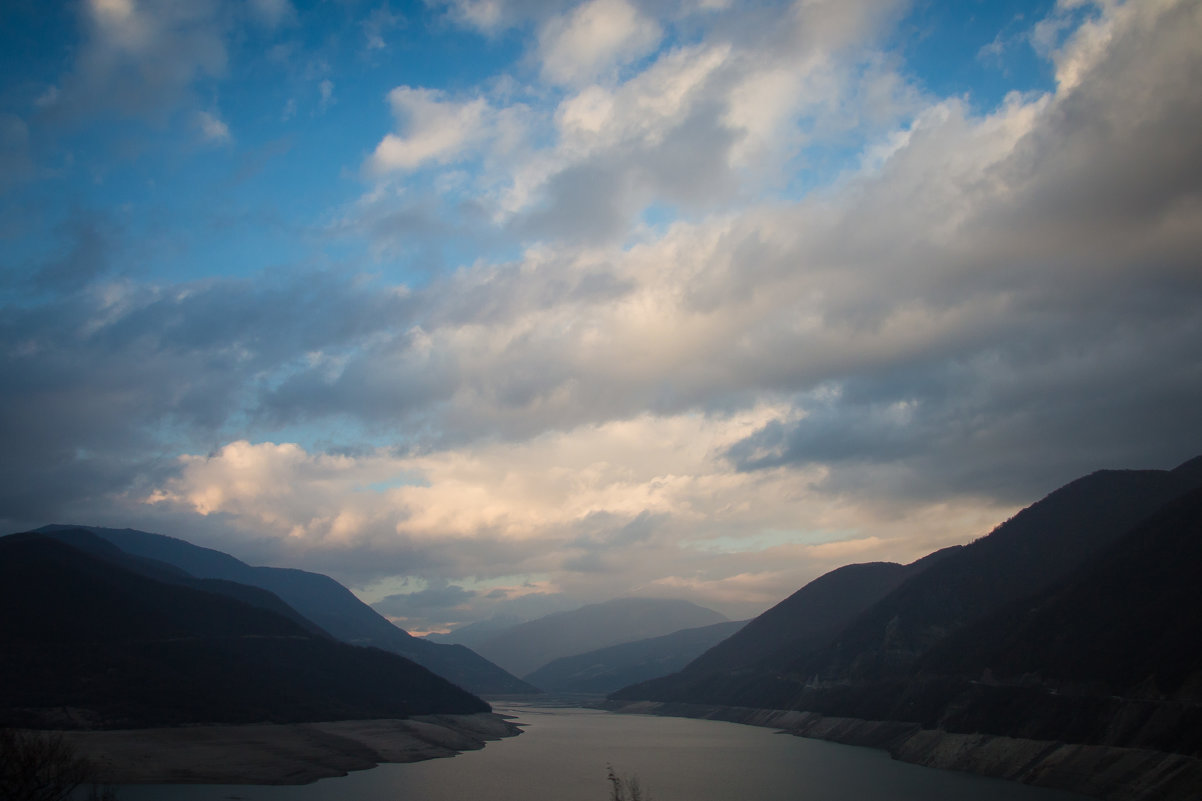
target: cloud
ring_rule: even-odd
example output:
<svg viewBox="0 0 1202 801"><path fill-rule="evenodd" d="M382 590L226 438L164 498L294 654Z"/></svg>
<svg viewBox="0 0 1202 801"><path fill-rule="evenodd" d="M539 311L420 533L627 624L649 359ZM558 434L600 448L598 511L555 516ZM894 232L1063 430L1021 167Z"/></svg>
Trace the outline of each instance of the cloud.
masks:
<svg viewBox="0 0 1202 801"><path fill-rule="evenodd" d="M194 116L195 124L206 142L217 144L227 144L233 140L228 125L218 116L211 112L199 111Z"/></svg>
<svg viewBox="0 0 1202 801"><path fill-rule="evenodd" d="M132 279L134 223L84 214L61 230L61 249L30 258L0 320L1 507L14 525L76 515L124 526L141 519L240 545L266 560L329 571L359 587L406 575L416 583L387 591L398 613L435 625L438 603L458 600L454 620L482 613L491 593L586 601L626 594L672 594L751 613L847 559L908 559L977 535L1063 482L1100 467L1169 467L1199 452L1202 385L1202 230L1199 72L1202 13L1194 2L1059 6L1046 39L1060 78L1051 92L1016 94L981 115L961 99L924 96L882 48L884 22L860 2L710 11L691 19L693 43L680 44L671 10L657 9L658 40L635 47L616 34L555 69L556 86L505 81L450 91L400 85L388 97L397 122L363 166L372 193L315 230L337 270L265 272L195 281ZM158 62L138 30L220 34L213 17L111 3L104 42L114 64ZM498 6L497 22L567 35L582 9ZM188 77L158 99L185 97L207 61L186 58ZM836 166L811 190L807 164L829 157ZM76 102L79 84L64 80L54 103ZM17 161L28 138L9 120ZM344 254L362 248L373 277ZM340 79L338 113L352 102Z"/></svg>
<svg viewBox="0 0 1202 801"><path fill-rule="evenodd" d="M264 25L270 28L274 28L284 23L296 22L296 11L290 0L252 0L249 5L252 14Z"/></svg>
<svg viewBox="0 0 1202 801"><path fill-rule="evenodd" d="M337 565L339 576L360 588L400 575L447 591L428 595L370 589L369 596L388 599L390 613L422 628L438 624L437 602L466 608L443 612L442 621L469 619L495 602L485 597L487 588L522 594L514 577L537 577L539 591L584 602L628 594L683 597L706 602L703 588L739 575L763 579L757 589L727 587L722 597L727 608L745 615L766 594L782 592L853 551L911 559L962 535L967 523L977 533L1002 511L983 513L980 502L940 505L938 514L918 504L904 513L828 499L807 489L823 471L732 473L720 458L725 449L774 412L766 409L729 416L650 416L547 434L519 443L480 443L405 455L378 450L354 454L310 452L294 444L231 442L212 454L183 456L178 473L147 498L151 506L217 517L238 528L274 538L280 557L293 564ZM764 547L734 550L707 547L707 541L743 540L753 532L765 532ZM899 534L918 517L926 534L920 542L903 542ZM777 527L784 518L792 521L786 533Z"/></svg>
<svg viewBox="0 0 1202 801"><path fill-rule="evenodd" d="M416 628L409 621L420 623L431 617L444 620L466 610L470 602L476 599L478 593L471 591L442 579L435 579L419 590L388 595L372 603L373 608L407 630Z"/></svg>
<svg viewBox="0 0 1202 801"><path fill-rule="evenodd" d="M464 101L450 100L440 91L400 86L389 92L388 99L399 126L406 128L404 134L387 134L377 146L368 163L369 170L377 174L398 170L414 170L428 162L443 163L454 160L479 137L490 110L486 100L479 97Z"/></svg>
<svg viewBox="0 0 1202 801"><path fill-rule="evenodd" d="M110 111L121 115L157 118L183 101L198 78L222 76L227 66L226 34L218 3L207 0L180 4L164 0L89 0L81 5L85 35L73 66L43 104L42 112L55 118L78 119L92 113Z"/></svg>
<svg viewBox="0 0 1202 801"><path fill-rule="evenodd" d="M124 251L122 231L103 218L84 215L65 228L73 244L41 267L36 288L41 294L23 304L8 304L0 330L0 366L8 379L0 390L0 432L9 446L0 457L0 505L11 525L35 525L74 512L90 517L103 509L131 513L127 502L176 469L175 460L161 457L198 437L206 442L254 398L256 385L323 350L332 353L399 319L397 297L322 274L297 275L282 283L231 280L158 287L112 276L113 260Z"/></svg>
<svg viewBox="0 0 1202 801"><path fill-rule="evenodd" d="M368 51L384 50L389 46L385 38L385 34L404 26L406 20L402 15L393 13L387 3L373 10L361 24L366 46Z"/></svg>
<svg viewBox="0 0 1202 801"><path fill-rule="evenodd" d="M567 15L550 19L542 27L538 36L543 76L556 84L578 84L592 81L654 50L663 34L659 25L625 0L586 0Z"/></svg>

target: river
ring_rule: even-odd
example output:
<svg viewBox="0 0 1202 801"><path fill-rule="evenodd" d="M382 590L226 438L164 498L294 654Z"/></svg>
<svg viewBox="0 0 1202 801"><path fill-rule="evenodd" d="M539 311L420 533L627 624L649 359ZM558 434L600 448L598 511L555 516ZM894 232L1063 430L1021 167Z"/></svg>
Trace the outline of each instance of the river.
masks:
<svg viewBox="0 0 1202 801"><path fill-rule="evenodd" d="M526 729L521 735L488 744L483 750L419 763L386 765L302 786L161 785L125 786L118 791L121 801L532 801L607 801L607 764L620 776L637 776L646 801L994 801L1082 801L1080 796L960 773L930 769L891 760L886 752L779 734L770 729L716 721L617 714L590 709L498 704L495 711L512 716Z"/></svg>

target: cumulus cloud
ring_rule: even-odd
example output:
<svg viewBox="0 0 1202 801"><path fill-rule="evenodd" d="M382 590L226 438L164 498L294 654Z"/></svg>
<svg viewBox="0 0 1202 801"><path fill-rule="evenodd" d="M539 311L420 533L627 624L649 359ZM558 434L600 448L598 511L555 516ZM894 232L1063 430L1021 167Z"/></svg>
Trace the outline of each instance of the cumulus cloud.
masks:
<svg viewBox="0 0 1202 801"><path fill-rule="evenodd" d="M485 121L491 110L486 100L479 97L462 101L452 100L440 91L401 86L389 92L388 100L399 126L405 128L402 134L387 134L377 146L368 163L370 170L378 174L394 170L413 170L428 162L443 163L454 160L481 135Z"/></svg>
<svg viewBox="0 0 1202 801"><path fill-rule="evenodd" d="M608 0L600 0L546 20L540 29L539 54L544 79L566 87L553 112L556 139L508 148L505 158L495 159L476 189L496 205L494 215L520 237L597 243L627 237L642 211L659 203L694 214L718 211L736 201L780 189L780 164L794 158L802 147L826 144L845 147L849 130L861 135L893 125L915 107L915 94L883 65L871 46L895 9L874 4L812 4L763 10L756 26L737 23L735 11L704 19L707 36L697 44L660 47L662 29L643 22L634 6L609 7ZM488 137L477 137L481 155L489 153Z"/></svg>
<svg viewBox="0 0 1202 801"><path fill-rule="evenodd" d="M373 195L349 212L337 232L399 243L497 236L496 258L468 258L405 285L345 271L154 284L112 278L108 250L119 229L80 225L67 238L80 245L37 263L38 296L2 317L2 503L11 519L42 523L51 510L103 509L120 526L128 514L228 529L273 561L325 569L361 587L400 576L415 583L381 593L396 616L434 625L442 603L463 621L502 595L599 600L618 594L672 594L750 614L845 560L906 559L973 537L1063 482L1099 467L1171 467L1200 449L1202 380L1202 152L1198 148L1201 11L1196 3L1158 1L1092 6L1062 2L1043 33L1058 79L1048 92L1017 93L981 115L959 99L924 96L877 51L884 24L867 3L806 3L740 16L717 8L692 44L670 41L667 15L644 40L631 23L652 8L630 6L574 60L537 62L555 87L493 86L454 93L401 85L388 96L397 122L364 165ZM780 187L800 158L821 146L848 149L839 177L815 192ZM596 5L539 16L537 54L549 57ZM111 49L135 52L142 8L111 1ZM688 211L643 224L639 217L661 204ZM497 4L496 26L520 11Z"/></svg>
<svg viewBox="0 0 1202 801"><path fill-rule="evenodd" d="M663 34L656 20L644 16L626 0L586 0L566 15L553 18L543 25L539 35L539 43L543 75L553 83L574 84L593 81L654 50Z"/></svg>
<svg viewBox="0 0 1202 801"><path fill-rule="evenodd" d="M420 363L406 340L383 345L341 377L323 384L343 402L372 394L357 377L385 358L409 386L439 387L434 403L451 431L529 436L547 424L570 428L592 420L738 403L766 391L788 400L793 410L729 454L743 470L794 464L834 464L848 481L868 483L852 466L890 464L910 477L893 485L898 492L937 492L946 485L1018 499L1096 465L1122 462L1111 435L1116 421L1149 432L1142 445L1123 437L1122 449L1144 463L1167 464L1190 453L1161 435L1157 421L1189 422L1161 412L1195 380L1173 366L1197 361L1190 247L1197 174L1187 133L1202 111L1183 77L1196 68L1196 13L1187 6L1123 8L1105 19L1109 43L1094 67L1049 96L1014 97L991 114L976 118L957 100L935 102L888 138L890 144L836 195L680 225L635 248L536 248L512 266L480 265L430 288L431 297L456 298L447 305L427 303ZM564 150L590 160L619 142L653 141L665 132L654 115L677 119L692 93L733 57L727 48L669 55L616 90L593 87L566 98L556 115ZM562 216L620 228L621 215L597 205L607 191L631 191L619 172L585 160L550 183L576 178L580 201L566 184L552 195ZM1040 452L1039 471L1014 467L1027 449ZM1097 397L1082 415L1081 392ZM409 409L406 389L392 406ZM1093 27L1077 35L1093 41Z"/></svg>
<svg viewBox="0 0 1202 801"><path fill-rule="evenodd" d="M852 552L870 551L911 559L953 539L968 518L976 531L984 524L979 505L941 506L944 520L917 504L908 513L930 525L922 542L902 542L900 521L881 512L817 500L797 473L732 473L720 457L726 447L755 428L773 410L762 409L727 417L649 416L537 437L523 443L473 445L405 457L381 451L353 455L309 452L294 444L234 442L211 454L183 456L178 475L148 497L149 503L221 517L247 529L273 534L291 562L339 563L343 577L361 587L394 575L437 591L390 592L380 599L388 613L422 627L438 619L433 606L452 606L481 612L496 600L462 582L520 596L522 583L537 577L539 592L598 601L617 594L673 595L704 601L702 587L744 576L769 574L757 592L778 592ZM762 597L738 597L732 590L721 600L743 615ZM783 531L777 523L787 517L791 526Z"/></svg>

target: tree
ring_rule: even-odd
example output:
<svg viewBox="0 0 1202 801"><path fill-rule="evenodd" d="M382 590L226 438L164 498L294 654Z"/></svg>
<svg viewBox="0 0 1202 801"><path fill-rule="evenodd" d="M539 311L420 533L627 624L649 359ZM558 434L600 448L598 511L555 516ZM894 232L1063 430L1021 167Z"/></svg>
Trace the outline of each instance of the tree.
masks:
<svg viewBox="0 0 1202 801"><path fill-rule="evenodd" d="M92 775L92 764L80 755L58 734L9 729L0 729L0 801L65 801L77 787L89 780ZM111 789L92 788L91 799L112 799L113 795Z"/></svg>
<svg viewBox="0 0 1202 801"><path fill-rule="evenodd" d="M652 801L649 797L644 796L639 780L637 776L619 777L612 765L607 765L608 774L607 779L611 785L611 792L610 801Z"/></svg>

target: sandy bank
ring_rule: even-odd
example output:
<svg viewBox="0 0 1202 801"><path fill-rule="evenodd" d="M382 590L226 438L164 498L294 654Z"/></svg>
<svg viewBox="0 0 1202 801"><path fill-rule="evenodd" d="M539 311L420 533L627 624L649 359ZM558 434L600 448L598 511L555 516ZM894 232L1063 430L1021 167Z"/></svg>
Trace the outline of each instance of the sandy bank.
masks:
<svg viewBox="0 0 1202 801"><path fill-rule="evenodd" d="M118 784L149 783L278 784L302 784L389 762L410 762L449 756L483 747L485 742L519 734L520 729L497 714L419 716L408 719L367 720L275 725L201 726L112 731L62 732L64 738L97 764L102 782Z"/></svg>
<svg viewBox="0 0 1202 801"><path fill-rule="evenodd" d="M1085 745L980 734L964 734L922 729L918 724L830 717L810 712L654 702L610 703L604 707L619 713L664 715L721 720L774 728L800 736L887 750L893 758L930 767L963 771L1083 794L1110 801L1196 801L1202 797L1202 758L1149 750L1099 745Z"/></svg>

